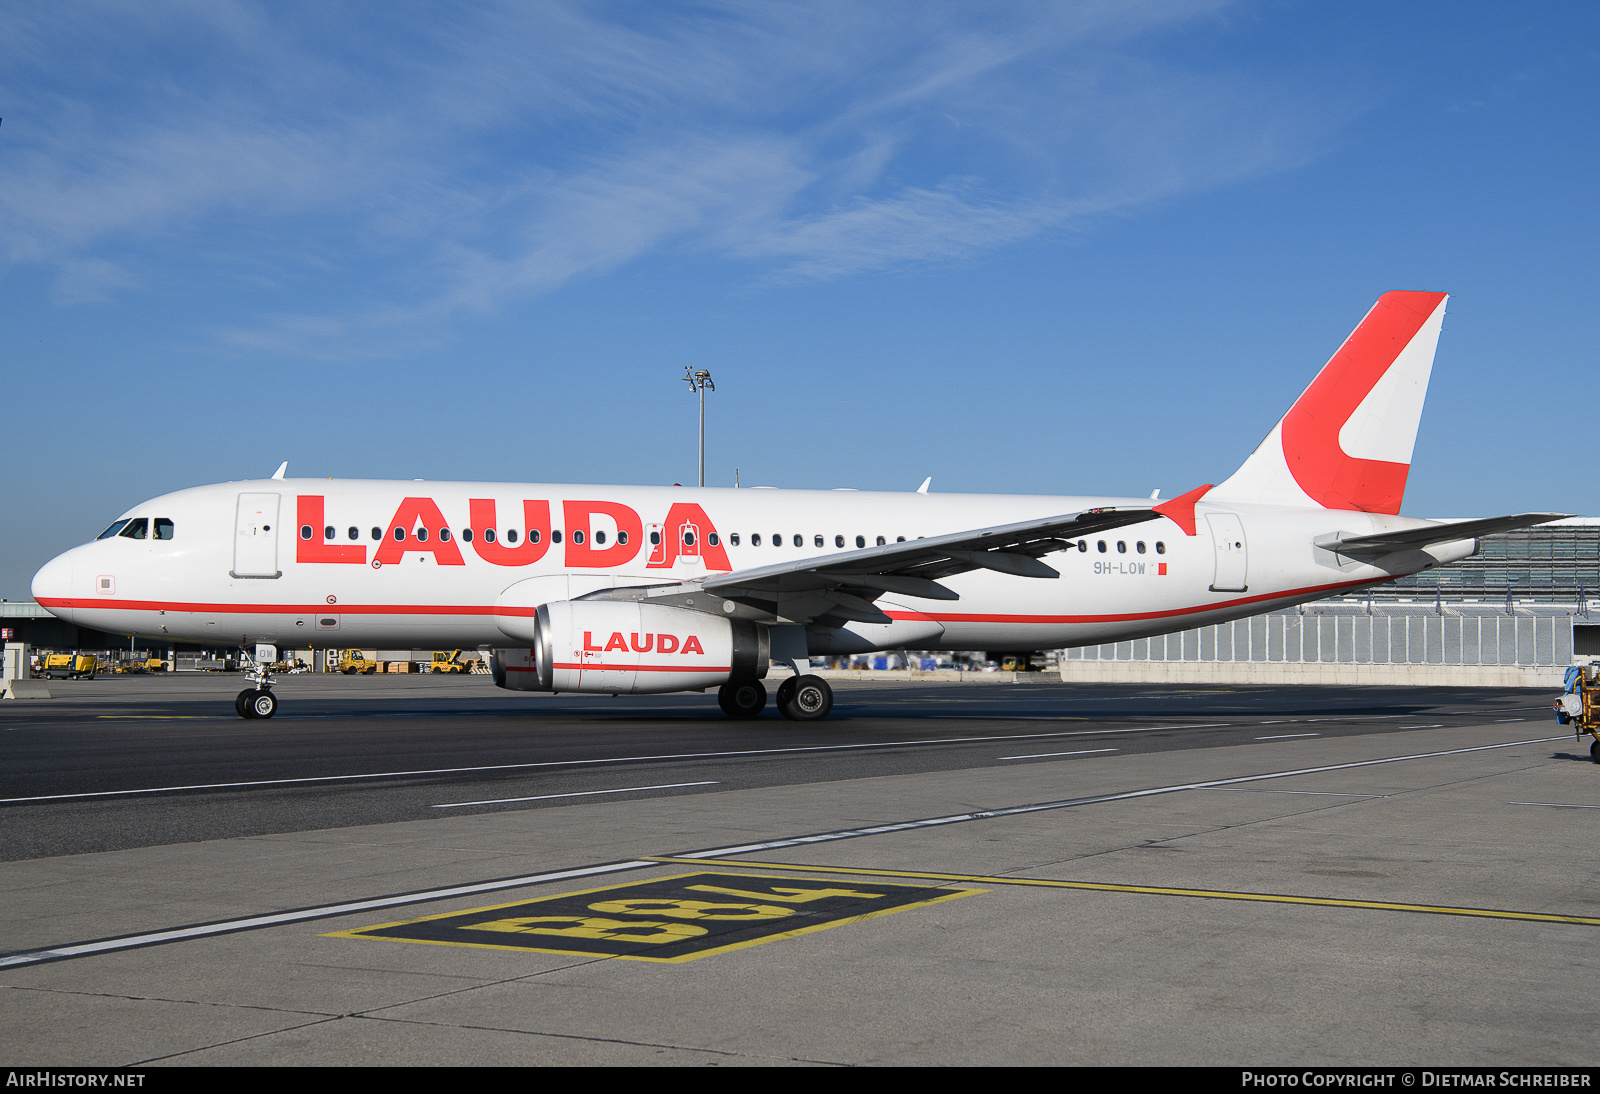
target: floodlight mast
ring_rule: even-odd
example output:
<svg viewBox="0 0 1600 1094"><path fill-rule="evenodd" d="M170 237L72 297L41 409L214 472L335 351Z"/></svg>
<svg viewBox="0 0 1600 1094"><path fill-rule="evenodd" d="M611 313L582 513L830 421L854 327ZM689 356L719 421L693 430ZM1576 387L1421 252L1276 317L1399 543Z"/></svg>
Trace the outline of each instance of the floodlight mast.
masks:
<svg viewBox="0 0 1600 1094"><path fill-rule="evenodd" d="M686 365L684 378L699 395L698 486L703 488L705 484L705 457L704 453L705 433L705 389L715 390L709 371L704 369L695 370Z"/></svg>

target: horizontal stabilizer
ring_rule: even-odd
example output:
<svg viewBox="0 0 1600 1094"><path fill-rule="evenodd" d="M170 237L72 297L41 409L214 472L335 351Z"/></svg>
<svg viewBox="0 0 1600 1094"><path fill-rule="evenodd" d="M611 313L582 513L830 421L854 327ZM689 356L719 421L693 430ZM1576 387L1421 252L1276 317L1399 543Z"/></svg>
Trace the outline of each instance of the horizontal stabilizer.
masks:
<svg viewBox="0 0 1600 1094"><path fill-rule="evenodd" d="M1365 555L1388 554L1396 551L1421 549L1433 544L1464 540L1537 525L1565 518L1569 514L1549 513L1527 513L1474 520L1451 522L1364 536L1351 536L1344 533L1333 533L1312 540L1315 546L1346 555L1360 554Z"/></svg>

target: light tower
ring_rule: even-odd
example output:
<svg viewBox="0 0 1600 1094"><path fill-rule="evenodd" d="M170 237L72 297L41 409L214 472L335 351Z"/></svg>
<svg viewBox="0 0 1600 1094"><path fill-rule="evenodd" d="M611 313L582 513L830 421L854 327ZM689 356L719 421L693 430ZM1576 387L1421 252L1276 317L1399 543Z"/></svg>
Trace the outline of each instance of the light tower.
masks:
<svg viewBox="0 0 1600 1094"><path fill-rule="evenodd" d="M705 487L705 460L704 453L705 431L705 393L706 389L715 390L709 371L704 369L696 370L686 365L684 378L699 395L699 434L698 457L698 486Z"/></svg>

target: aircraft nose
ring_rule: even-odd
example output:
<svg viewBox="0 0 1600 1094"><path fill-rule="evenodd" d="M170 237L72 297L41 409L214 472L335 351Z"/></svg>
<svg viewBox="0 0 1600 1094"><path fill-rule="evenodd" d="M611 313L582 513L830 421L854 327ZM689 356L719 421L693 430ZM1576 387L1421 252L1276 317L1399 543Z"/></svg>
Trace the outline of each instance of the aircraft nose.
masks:
<svg viewBox="0 0 1600 1094"><path fill-rule="evenodd" d="M57 616L65 618L69 615L63 603L71 597L72 591L73 563L69 552L53 559L40 569L32 580L31 590L34 600L48 608Z"/></svg>

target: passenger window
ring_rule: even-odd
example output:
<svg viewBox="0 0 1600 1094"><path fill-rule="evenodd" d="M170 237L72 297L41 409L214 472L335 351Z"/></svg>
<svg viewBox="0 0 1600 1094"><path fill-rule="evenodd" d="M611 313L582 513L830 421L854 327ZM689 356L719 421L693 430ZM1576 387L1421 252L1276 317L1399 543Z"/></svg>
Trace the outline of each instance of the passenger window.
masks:
<svg viewBox="0 0 1600 1094"><path fill-rule="evenodd" d="M607 539L607 534L603 531L596 531L594 534L594 540L597 545L603 545Z"/></svg>
<svg viewBox="0 0 1600 1094"><path fill-rule="evenodd" d="M168 518L154 518L153 524L154 538L158 540L172 540L174 536L174 522Z"/></svg>
<svg viewBox="0 0 1600 1094"><path fill-rule="evenodd" d="M708 534L708 538L707 541L709 546L715 547L719 545L719 538L717 533L713 532Z"/></svg>
<svg viewBox="0 0 1600 1094"><path fill-rule="evenodd" d="M876 546L882 546L886 545L886 541L885 537L880 535L876 537Z"/></svg>
<svg viewBox="0 0 1600 1094"><path fill-rule="evenodd" d="M1144 541L1138 541L1136 544L1137 553L1142 554L1146 553L1146 545Z"/></svg>
<svg viewBox="0 0 1600 1094"><path fill-rule="evenodd" d="M506 531L505 535L507 543L514 544L518 541L518 534L517 530L513 528Z"/></svg>
<svg viewBox="0 0 1600 1094"><path fill-rule="evenodd" d="M906 537L902 536L896 536L896 542L905 542Z"/></svg>
<svg viewBox="0 0 1600 1094"><path fill-rule="evenodd" d="M781 534L774 534L772 538L772 542L775 547L781 547L783 544L783 538Z"/></svg>
<svg viewBox="0 0 1600 1094"><path fill-rule="evenodd" d="M128 522L127 520L119 520L112 524L96 538L99 539L112 538L118 534Z"/></svg>
<svg viewBox="0 0 1600 1094"><path fill-rule="evenodd" d="M804 539L800 534L795 534L793 537L793 542L795 547L803 547Z"/></svg>
<svg viewBox="0 0 1600 1094"><path fill-rule="evenodd" d="M485 543L492 544L496 542L496 531L491 528L483 530L483 538Z"/></svg>
<svg viewBox="0 0 1600 1094"><path fill-rule="evenodd" d="M1106 541L1101 540L1097 542L1097 549L1099 553L1107 553L1107 546Z"/></svg>
<svg viewBox="0 0 1600 1094"><path fill-rule="evenodd" d="M300 527L300 538L303 540L308 540L312 539L313 533L312 527L308 525L305 525Z"/></svg>
<svg viewBox="0 0 1600 1094"><path fill-rule="evenodd" d="M855 544L857 548L864 548L866 545L865 537L858 534L855 538Z"/></svg>
<svg viewBox="0 0 1600 1094"><path fill-rule="evenodd" d="M1126 553L1127 548L1125 541L1117 541L1117 549L1118 553Z"/></svg>
<svg viewBox="0 0 1600 1094"><path fill-rule="evenodd" d="M818 534L814 536L814 547L820 548L824 546L824 536Z"/></svg>
<svg viewBox="0 0 1600 1094"><path fill-rule="evenodd" d="M382 538L382 530L375 526L371 528L371 538L375 541L380 541Z"/></svg>
<svg viewBox="0 0 1600 1094"><path fill-rule="evenodd" d="M473 538L473 530L469 527L462 529L461 536L464 542L471 543Z"/></svg>
<svg viewBox="0 0 1600 1094"><path fill-rule="evenodd" d="M441 528L438 533L441 542L449 542L451 538L451 531L447 528Z"/></svg>
<svg viewBox="0 0 1600 1094"><path fill-rule="evenodd" d="M572 543L581 545L585 540L585 533L581 530L575 530L572 534Z"/></svg>
<svg viewBox="0 0 1600 1094"><path fill-rule="evenodd" d="M562 542L562 531L559 529L553 529L551 535L553 544L558 544ZM514 533L511 542L515 542Z"/></svg>
<svg viewBox="0 0 1600 1094"><path fill-rule="evenodd" d="M527 538L528 542L536 544L540 542L543 534L537 529L532 529L528 531Z"/></svg>
<svg viewBox="0 0 1600 1094"><path fill-rule="evenodd" d="M753 546L761 546L762 542L762 536L758 533L754 533L751 538L751 542Z"/></svg>
<svg viewBox="0 0 1600 1094"><path fill-rule="evenodd" d="M426 541L428 537L428 530L424 527L418 527L415 532L416 538L420 541Z"/></svg>
<svg viewBox="0 0 1600 1094"><path fill-rule="evenodd" d="M1077 549L1081 552L1086 552L1088 549L1087 540L1079 540L1077 543Z"/></svg>
<svg viewBox="0 0 1600 1094"><path fill-rule="evenodd" d="M695 535L693 531L684 528L682 535L682 541L685 546L693 546L695 542Z"/></svg>
<svg viewBox="0 0 1600 1094"><path fill-rule="evenodd" d="M394 540L398 542L402 541L406 538L406 534L403 528L395 525L392 532Z"/></svg>
<svg viewBox="0 0 1600 1094"><path fill-rule="evenodd" d="M845 537L841 535L835 535L835 542L836 548L843 548L845 545Z"/></svg>
<svg viewBox="0 0 1600 1094"><path fill-rule="evenodd" d="M324 536L325 540L332 540L336 538L336 529L332 526L325 526L324 531Z"/></svg>
<svg viewBox="0 0 1600 1094"><path fill-rule="evenodd" d="M1166 549L1163 541L1157 541L1155 546L1157 554L1164 554Z"/></svg>
<svg viewBox="0 0 1600 1094"><path fill-rule="evenodd" d="M652 530L650 534L650 542L652 546L660 545L661 539L660 532Z"/></svg>
<svg viewBox="0 0 1600 1094"><path fill-rule="evenodd" d="M740 535L737 533L732 533L729 538L732 546L740 546Z"/></svg>
<svg viewBox="0 0 1600 1094"><path fill-rule="evenodd" d="M619 530L617 533L617 542L621 545L625 545L628 543L629 537L627 530Z"/></svg>
<svg viewBox="0 0 1600 1094"><path fill-rule="evenodd" d="M359 528L352 526L347 529L348 540L355 541L359 539Z"/></svg>

